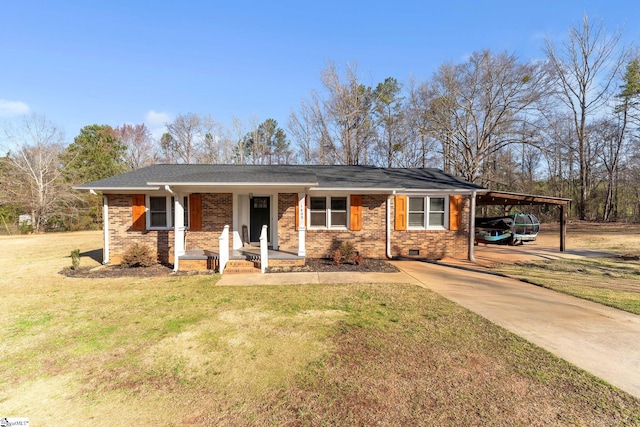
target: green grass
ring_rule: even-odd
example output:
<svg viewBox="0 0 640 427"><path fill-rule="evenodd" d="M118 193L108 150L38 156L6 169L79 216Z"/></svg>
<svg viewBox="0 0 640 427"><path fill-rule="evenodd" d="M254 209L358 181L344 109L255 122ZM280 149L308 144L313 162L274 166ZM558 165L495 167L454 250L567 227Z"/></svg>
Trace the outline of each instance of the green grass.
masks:
<svg viewBox="0 0 640 427"><path fill-rule="evenodd" d="M25 251L45 251L41 258L54 267L30 266L39 278L22 279L19 271L10 280L0 279L0 289L6 304L0 315L0 414L28 416L33 424L50 425L65 419L65 425L108 426L123 420L138 425L212 425L227 426L276 425L636 425L640 423L640 401L426 289L404 284L363 284L227 287L215 286L217 276L183 276L159 278L71 279L55 274L69 261L46 254L50 247L37 238ZM75 234L53 236L61 247L65 237L71 246L81 246ZM24 251L0 251L0 262L12 261L6 253Z"/></svg>
<svg viewBox="0 0 640 427"><path fill-rule="evenodd" d="M269 425L402 424L420 425L541 424L559 420L575 424L640 422L639 402L527 342L427 290L409 285L304 285L285 287L216 287L210 277L182 277L176 280L140 280L124 286L104 280L83 290L69 282L42 296L33 295L24 302L30 309L15 314L14 327L0 337L10 347L1 358L0 381L5 388L18 388L57 378L73 378L68 405L79 406L96 414L111 407L106 403L126 397L143 409L156 407L148 399L158 400L186 418L186 407L199 409L195 424L250 425L257 420L271 419ZM46 314L32 313L36 297ZM41 411L35 401L28 407L31 414Z"/></svg>
<svg viewBox="0 0 640 427"><path fill-rule="evenodd" d="M500 265L495 269L504 274L521 279L527 282L626 311L636 314L640 314L640 261L626 261L619 258L583 258L581 259L571 259L525 262L512 265Z"/></svg>

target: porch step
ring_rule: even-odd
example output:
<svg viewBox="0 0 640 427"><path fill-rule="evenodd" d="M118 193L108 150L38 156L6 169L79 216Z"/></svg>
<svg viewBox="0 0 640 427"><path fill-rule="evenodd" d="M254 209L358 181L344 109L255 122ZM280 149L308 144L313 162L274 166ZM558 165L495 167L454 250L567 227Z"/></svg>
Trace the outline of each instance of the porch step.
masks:
<svg viewBox="0 0 640 427"><path fill-rule="evenodd" d="M260 274L262 270L255 268L243 268L225 267L224 272L224 274Z"/></svg>
<svg viewBox="0 0 640 427"><path fill-rule="evenodd" d="M256 273L261 273L261 270L257 267L255 262L247 260L229 260L226 265L224 271L225 274L229 274Z"/></svg>

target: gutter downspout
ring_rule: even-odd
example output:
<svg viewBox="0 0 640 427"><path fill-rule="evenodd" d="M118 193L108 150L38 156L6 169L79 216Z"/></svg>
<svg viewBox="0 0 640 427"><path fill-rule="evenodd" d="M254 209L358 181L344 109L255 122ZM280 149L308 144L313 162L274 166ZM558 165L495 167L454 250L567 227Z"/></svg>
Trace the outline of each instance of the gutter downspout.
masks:
<svg viewBox="0 0 640 427"><path fill-rule="evenodd" d="M108 264L110 256L109 243L109 229L108 206L108 197L105 195L103 195L103 259L102 264Z"/></svg>
<svg viewBox="0 0 640 427"><path fill-rule="evenodd" d="M391 206L391 199L392 195L388 195L386 202L386 255L388 259L393 259L391 252L391 212L390 214ZM393 193L395 194L395 190Z"/></svg>
<svg viewBox="0 0 640 427"><path fill-rule="evenodd" d="M471 196L471 200L469 224L469 245L468 258L470 262L475 262L474 248L475 242L475 226L476 204L476 200L477 192L473 191Z"/></svg>

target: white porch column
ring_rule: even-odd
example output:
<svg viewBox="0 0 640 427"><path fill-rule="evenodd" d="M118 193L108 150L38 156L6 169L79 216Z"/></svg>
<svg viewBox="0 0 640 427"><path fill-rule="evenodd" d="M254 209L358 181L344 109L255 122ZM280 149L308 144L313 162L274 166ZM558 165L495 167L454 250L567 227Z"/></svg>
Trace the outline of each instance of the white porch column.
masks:
<svg viewBox="0 0 640 427"><path fill-rule="evenodd" d="M306 193L298 193L298 241L299 239L298 256L306 257L306 220L305 222L306 212L305 210L306 206Z"/></svg>
<svg viewBox="0 0 640 427"><path fill-rule="evenodd" d="M177 193L174 196L174 216L175 220L174 227L174 267L173 271L177 273L179 266L179 256L184 255L185 251L185 236L184 215L183 196Z"/></svg>
<svg viewBox="0 0 640 427"><path fill-rule="evenodd" d="M248 209L244 199L249 197L234 192L232 198L232 216L233 220L232 241L232 248L235 250L240 249L244 246L241 233L242 233L242 225L247 223L243 216L243 212Z"/></svg>
<svg viewBox="0 0 640 427"><path fill-rule="evenodd" d="M225 225L222 233L219 237L219 273L223 274L227 263L229 260L229 225Z"/></svg>
<svg viewBox="0 0 640 427"><path fill-rule="evenodd" d="M103 234L104 232L103 241L103 259L102 264L108 264L109 260L110 253L109 248L109 229L108 206L108 197L105 195L103 195Z"/></svg>
<svg viewBox="0 0 640 427"><path fill-rule="evenodd" d="M263 275L268 267L268 236L267 229L268 229L267 225L263 225L261 230L261 234L259 239L260 243L260 249L261 259L260 257L261 265L261 272Z"/></svg>

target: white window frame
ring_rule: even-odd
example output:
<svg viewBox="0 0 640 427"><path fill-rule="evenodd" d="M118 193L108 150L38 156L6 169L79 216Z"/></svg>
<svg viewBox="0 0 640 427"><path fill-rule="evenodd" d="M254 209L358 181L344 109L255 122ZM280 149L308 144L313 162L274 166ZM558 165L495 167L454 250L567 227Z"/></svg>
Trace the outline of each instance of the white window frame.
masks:
<svg viewBox="0 0 640 427"><path fill-rule="evenodd" d="M313 230L348 230L350 226L350 195L307 195L309 199L306 218L307 218L307 228ZM311 226L311 198L324 198L326 207L325 212L326 226ZM342 225L332 225L331 220L331 198L342 198L346 199L346 210L345 214L346 218L346 224Z"/></svg>
<svg viewBox="0 0 640 427"><path fill-rule="evenodd" d="M165 196L159 195L146 195L146 225L148 230L174 230L174 196L169 195ZM151 197L158 198L164 198L165 202L167 217L165 226L151 226ZM188 195L183 197L184 215L185 213L184 225L187 229L189 226L189 199Z"/></svg>
<svg viewBox="0 0 640 427"><path fill-rule="evenodd" d="M449 195L409 195L407 202L407 229L412 230L449 230ZM412 212L410 211L411 199L422 199L423 212L424 216L423 224L419 226L410 225L409 217ZM437 211L437 213L443 213L443 225L432 225L429 223L430 215L430 203L431 199L443 199L444 205L444 211Z"/></svg>

